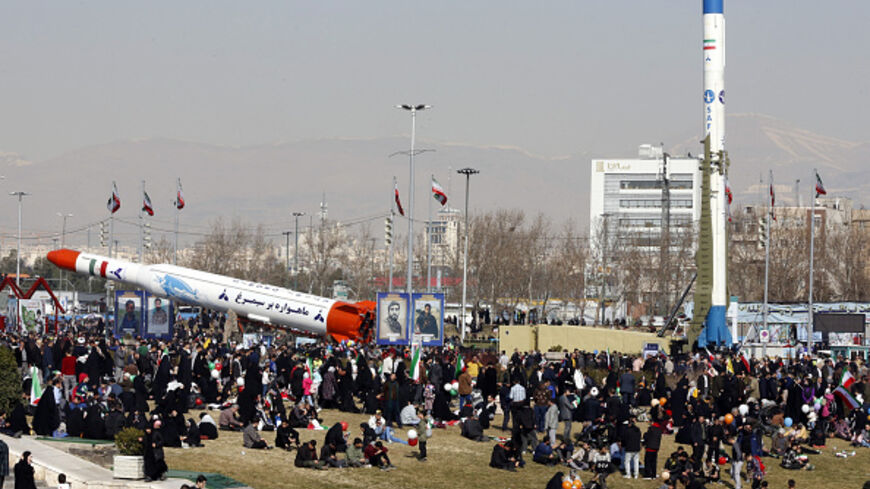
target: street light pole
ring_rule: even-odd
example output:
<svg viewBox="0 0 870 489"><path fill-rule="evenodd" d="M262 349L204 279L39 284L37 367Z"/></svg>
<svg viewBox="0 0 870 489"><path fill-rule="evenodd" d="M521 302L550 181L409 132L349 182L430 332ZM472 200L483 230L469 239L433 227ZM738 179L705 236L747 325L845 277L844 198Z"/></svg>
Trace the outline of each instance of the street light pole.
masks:
<svg viewBox="0 0 870 489"><path fill-rule="evenodd" d="M464 244L463 275L462 304L460 314L461 320L460 341L464 343L466 320L465 312L467 299L467 281L469 230L469 220L468 213L470 180L470 176L479 173L479 170L468 167L456 171L466 176L465 209L465 229Z"/></svg>
<svg viewBox="0 0 870 489"><path fill-rule="evenodd" d="M304 216L304 212L293 212L292 214L295 219L295 228L294 237L295 241L294 248L294 266L293 264L294 272L294 290L298 290L298 238L299 234L298 231L298 227L299 217Z"/></svg>
<svg viewBox="0 0 870 489"><path fill-rule="evenodd" d="M410 112L412 125L411 132L411 139L409 157L410 172L409 183L408 239L407 276L406 290L409 295L413 292L413 229L414 207L414 157L416 114L417 112L431 108L431 106L422 104L416 105L403 104L396 107Z"/></svg>
<svg viewBox="0 0 870 489"><path fill-rule="evenodd" d="M17 261L16 270L16 284L20 289L21 259L20 255L21 247L22 219L22 201L24 196L30 195L30 193L23 191L9 192L9 196L17 196L18 200L18 233L17 240L16 263Z"/></svg>

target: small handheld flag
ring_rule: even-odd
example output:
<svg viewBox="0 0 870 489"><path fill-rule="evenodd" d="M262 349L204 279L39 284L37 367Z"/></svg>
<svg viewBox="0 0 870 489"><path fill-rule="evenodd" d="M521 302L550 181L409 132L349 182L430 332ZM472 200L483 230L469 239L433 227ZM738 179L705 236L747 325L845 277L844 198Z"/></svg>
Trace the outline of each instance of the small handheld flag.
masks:
<svg viewBox="0 0 870 489"><path fill-rule="evenodd" d="M446 194L441 186L433 176L432 179L432 186L433 198L441 204L442 206L446 204L447 200L448 200Z"/></svg>
<svg viewBox="0 0 870 489"><path fill-rule="evenodd" d="M151 200L149 195L143 189L143 205L142 210L146 212L149 216L153 216L154 212Z"/></svg>
<svg viewBox="0 0 870 489"><path fill-rule="evenodd" d="M113 189L112 194L110 198L107 202L107 209L113 214L118 211L121 205L116 183L113 180Z"/></svg>

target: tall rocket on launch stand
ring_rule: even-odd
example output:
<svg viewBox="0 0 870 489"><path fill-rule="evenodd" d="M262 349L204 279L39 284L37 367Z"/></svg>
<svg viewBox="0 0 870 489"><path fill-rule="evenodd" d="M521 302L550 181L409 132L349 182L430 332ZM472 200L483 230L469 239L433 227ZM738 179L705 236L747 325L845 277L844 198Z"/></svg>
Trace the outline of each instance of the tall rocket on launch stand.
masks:
<svg viewBox="0 0 870 489"><path fill-rule="evenodd" d="M709 219L709 226L701 223L698 252L698 283L696 289L694 318L689 333L689 342L697 339L700 347L720 344L731 345L731 336L726 324L727 292L727 219L728 205L726 191L727 157L725 150L725 92L724 88L725 42L724 0L703 0L703 94L705 146L704 175L709 175L708 188L709 201L701 203L709 212L702 211L702 220ZM700 330L702 320L704 331Z"/></svg>

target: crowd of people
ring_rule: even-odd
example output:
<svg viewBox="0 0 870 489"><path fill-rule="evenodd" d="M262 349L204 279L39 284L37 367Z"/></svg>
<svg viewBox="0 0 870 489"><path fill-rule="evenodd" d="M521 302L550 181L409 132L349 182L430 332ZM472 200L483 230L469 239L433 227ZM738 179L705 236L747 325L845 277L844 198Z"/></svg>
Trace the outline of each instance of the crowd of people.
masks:
<svg viewBox="0 0 870 489"><path fill-rule="evenodd" d="M576 351L563 353L470 351L450 347L422 349L420 368L411 370L412 348L323 342L297 346L292 343L246 344L227 341L211 329L179 329L173 340L141 339L123 341L72 328L56 337L1 334L0 344L13 351L23 380L20 403L0 416L0 431L13 436L30 433L42 436L111 439L124 427L141 428L147 479L165 478L164 447L199 447L228 430L241 432L244 448L295 450L294 466L319 470L373 466L385 471L396 469L390 458L390 443L412 444L421 463L427 460L427 443L434 429L457 427L462 437L491 445L490 468L519 471L529 462L587 473L588 483L604 487L615 473L628 478L661 479L665 487L700 488L728 477L737 489L763 486L767 466L776 461L787 470L812 470L811 457L834 436L857 447L870 446L870 425L864 400L870 398L867 368L858 360L813 358L748 360L738 352L698 353L678 358ZM356 434L344 421L321 427L323 408L369 415ZM326 429L323 446L299 433L312 429ZM680 448L660 458L665 436L672 436ZM34 382L43 388L38 401L32 398Z"/></svg>

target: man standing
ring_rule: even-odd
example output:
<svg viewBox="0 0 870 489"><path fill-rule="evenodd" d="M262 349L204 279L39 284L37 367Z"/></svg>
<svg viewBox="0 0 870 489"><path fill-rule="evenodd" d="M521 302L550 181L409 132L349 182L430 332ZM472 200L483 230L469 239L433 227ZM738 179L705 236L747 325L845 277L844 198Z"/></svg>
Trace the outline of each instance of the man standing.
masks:
<svg viewBox="0 0 870 489"><path fill-rule="evenodd" d="M629 422L623 433L623 447L625 450L625 467L626 473L625 478L632 478L637 479L639 476L639 454L641 446L641 434L640 430L635 423L635 418L632 417Z"/></svg>
<svg viewBox="0 0 870 489"><path fill-rule="evenodd" d="M643 444L645 448L645 456L644 465L645 479L651 480L657 478L657 455L661 445L662 430L657 422L652 422L649 426L643 438Z"/></svg>

